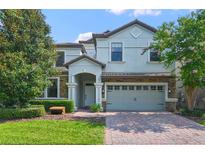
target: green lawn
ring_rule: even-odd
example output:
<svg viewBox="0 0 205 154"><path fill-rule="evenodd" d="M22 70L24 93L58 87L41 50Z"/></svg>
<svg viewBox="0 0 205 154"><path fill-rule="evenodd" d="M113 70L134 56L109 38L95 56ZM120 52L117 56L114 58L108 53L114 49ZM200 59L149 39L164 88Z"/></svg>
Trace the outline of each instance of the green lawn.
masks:
<svg viewBox="0 0 205 154"><path fill-rule="evenodd" d="M202 121L199 123L205 126L205 120L203 121Z"/></svg>
<svg viewBox="0 0 205 154"><path fill-rule="evenodd" d="M31 121L9 122L4 123L0 123L0 144L103 144L104 134L104 125L83 121L77 121L55 120L31 120Z"/></svg>

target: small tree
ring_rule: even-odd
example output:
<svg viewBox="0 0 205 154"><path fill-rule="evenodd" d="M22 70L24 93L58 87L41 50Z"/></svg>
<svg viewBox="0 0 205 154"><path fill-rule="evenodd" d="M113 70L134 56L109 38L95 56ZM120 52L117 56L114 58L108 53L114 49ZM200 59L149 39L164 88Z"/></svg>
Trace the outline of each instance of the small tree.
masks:
<svg viewBox="0 0 205 154"><path fill-rule="evenodd" d="M2 103L6 106L14 106L12 105L25 106L29 100L39 96L42 94L43 89L49 85L48 77L53 75L55 72L54 68L52 67L55 61L56 53L53 46L53 42L51 37L49 36L50 30L49 26L46 24L44 15L42 14L40 10L0 10L0 103Z"/></svg>
<svg viewBox="0 0 205 154"><path fill-rule="evenodd" d="M205 86L205 10L199 10L195 12L191 12L188 16L178 18L177 23L172 22L168 23L163 23L159 28L154 37L154 43L149 48L153 48L161 53L161 58L167 68L176 62L180 63L179 64L178 68L179 70L179 78L182 82L184 86L187 99L188 107L191 111L194 107L197 93L197 89Z"/></svg>

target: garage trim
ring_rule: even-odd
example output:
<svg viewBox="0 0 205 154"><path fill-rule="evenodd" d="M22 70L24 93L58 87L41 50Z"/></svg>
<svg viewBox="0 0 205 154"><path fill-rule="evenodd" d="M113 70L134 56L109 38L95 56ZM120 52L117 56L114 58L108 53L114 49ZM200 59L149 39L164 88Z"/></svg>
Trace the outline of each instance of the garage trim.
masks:
<svg viewBox="0 0 205 154"><path fill-rule="evenodd" d="M110 85L160 85L165 86L165 101L169 100L168 99L168 83L164 82L105 82L105 100L107 100L107 86Z"/></svg>

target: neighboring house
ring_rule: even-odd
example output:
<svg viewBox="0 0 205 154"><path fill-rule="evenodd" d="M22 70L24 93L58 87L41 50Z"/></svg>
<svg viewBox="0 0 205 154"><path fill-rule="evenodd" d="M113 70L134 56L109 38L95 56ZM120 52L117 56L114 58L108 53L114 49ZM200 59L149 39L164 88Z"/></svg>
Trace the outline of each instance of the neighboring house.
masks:
<svg viewBox="0 0 205 154"><path fill-rule="evenodd" d="M159 62L159 56L156 51L150 50L144 53L144 49L148 47L153 40L153 35L158 30L138 20L135 20L127 24L112 31L107 31L100 34L93 34L91 39L77 43L62 43L56 44L56 49L59 55L55 66L63 72L57 77L50 78L54 85L45 90L43 99L70 99L74 100L76 108L82 108L95 103L106 103L106 111L159 111L168 110L175 107L176 100L176 84L175 75L171 73L174 67L168 69L164 68L163 64Z"/></svg>

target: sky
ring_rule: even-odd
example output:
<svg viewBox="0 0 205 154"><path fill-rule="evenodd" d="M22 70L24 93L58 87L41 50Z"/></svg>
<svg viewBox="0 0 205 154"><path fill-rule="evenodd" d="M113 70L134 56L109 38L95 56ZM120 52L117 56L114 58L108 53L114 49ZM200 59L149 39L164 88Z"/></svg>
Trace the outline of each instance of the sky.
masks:
<svg viewBox="0 0 205 154"><path fill-rule="evenodd" d="M51 35L55 43L74 42L78 42L78 40L86 40L90 38L92 33L99 33L103 32L107 30L113 30L133 20L137 19L147 24L156 28L162 24L163 22L176 21L178 17L186 15L192 11L190 10L134 10L125 10L121 9L115 10L116 9L106 10L75 10L69 9L71 10L41 10L46 17L46 22L50 25L51 29Z"/></svg>

